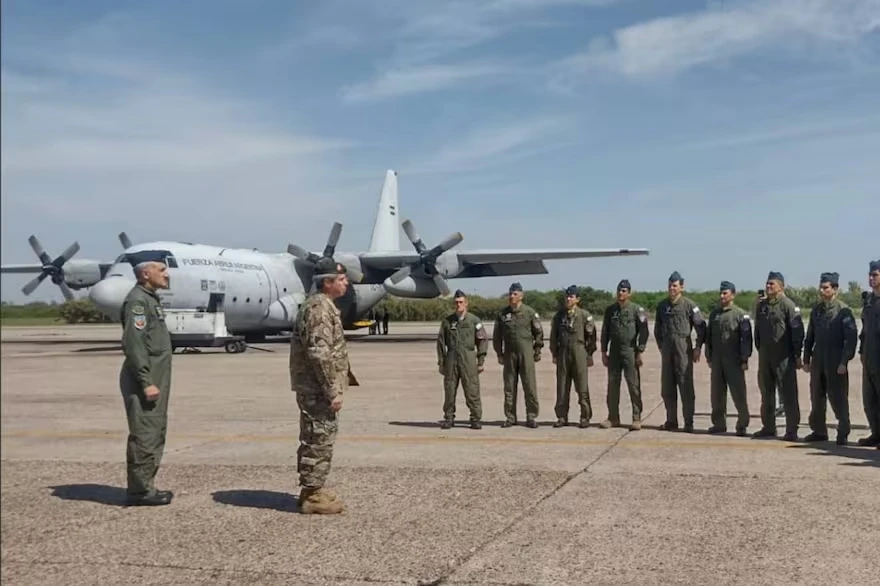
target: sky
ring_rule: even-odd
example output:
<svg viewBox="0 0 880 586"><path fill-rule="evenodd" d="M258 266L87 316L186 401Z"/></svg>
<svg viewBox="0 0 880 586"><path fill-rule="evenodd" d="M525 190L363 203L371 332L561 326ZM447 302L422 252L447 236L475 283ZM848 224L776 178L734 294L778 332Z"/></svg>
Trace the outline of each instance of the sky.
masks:
<svg viewBox="0 0 880 586"><path fill-rule="evenodd" d="M770 270L782 271L789 285L812 286L826 270L866 285L868 260L880 257L880 155L880 0L738 0L648 2L635 0L311 0L75 1L13 0L2 3L2 263L36 262L26 238L35 233L53 258L75 240L82 246L75 258L113 260L122 250L116 235L124 229L135 243L167 239L282 252L290 242L320 252L334 220L344 224L339 249L366 250L385 169L399 171L401 217L411 219L429 247L456 230L465 234L459 248L648 247L650 257L548 262L549 275L452 281L451 286L482 294L503 294L513 279L530 288L552 289L575 284L611 289L624 277L638 290L664 289L670 272L679 271L688 290L715 289L726 278L744 289L760 288ZM21 303L28 276L3 275L2 300ZM59 289L46 280L27 300L62 300Z"/></svg>

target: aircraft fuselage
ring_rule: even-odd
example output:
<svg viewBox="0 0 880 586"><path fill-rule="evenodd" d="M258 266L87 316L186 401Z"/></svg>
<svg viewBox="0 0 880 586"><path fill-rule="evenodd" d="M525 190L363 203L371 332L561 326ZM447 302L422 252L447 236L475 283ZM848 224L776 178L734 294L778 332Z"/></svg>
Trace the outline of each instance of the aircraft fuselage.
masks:
<svg viewBox="0 0 880 586"><path fill-rule="evenodd" d="M294 257L285 253L267 253L251 250L172 242L152 242L130 247L126 253L149 249L169 251L169 289L158 291L161 302L165 309L209 308L212 294L222 294L227 329L233 334L273 334L288 330L312 284L299 273ZM120 256L107 273L105 278L91 288L89 296L99 309L114 320L118 320L123 300L135 283L131 265ZM346 329L357 329L356 322L387 294L381 285L351 285L345 297L337 301Z"/></svg>

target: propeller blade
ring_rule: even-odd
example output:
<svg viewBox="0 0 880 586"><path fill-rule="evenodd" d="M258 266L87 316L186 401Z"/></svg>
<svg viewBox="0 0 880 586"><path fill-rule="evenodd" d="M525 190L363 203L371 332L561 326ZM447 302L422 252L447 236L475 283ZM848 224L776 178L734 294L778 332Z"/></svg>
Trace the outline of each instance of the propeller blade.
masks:
<svg viewBox="0 0 880 586"><path fill-rule="evenodd" d="M340 237L343 225L339 222L335 222L332 227L327 243L323 252L323 257L332 257L334 253Z"/></svg>
<svg viewBox="0 0 880 586"><path fill-rule="evenodd" d="M44 265L51 264L52 260L45 251L38 239L33 235L31 235L28 240L32 248L43 264Z"/></svg>
<svg viewBox="0 0 880 586"><path fill-rule="evenodd" d="M438 288L441 294L441 296L446 297L450 295L450 290L446 281L441 275L435 273L433 276L433 280L435 284Z"/></svg>
<svg viewBox="0 0 880 586"><path fill-rule="evenodd" d="M402 225L404 231L408 238L415 248L420 254L426 250L426 247L417 233L413 224L410 220L405 220Z"/></svg>
<svg viewBox="0 0 880 586"><path fill-rule="evenodd" d="M80 247L77 241L72 244L66 250L53 261L52 262L53 265L59 268L78 252Z"/></svg>
<svg viewBox="0 0 880 586"><path fill-rule="evenodd" d="M292 255L304 261L309 262L314 264L321 259L317 255L306 250L296 245L289 244L287 248L287 252Z"/></svg>
<svg viewBox="0 0 880 586"><path fill-rule="evenodd" d="M75 299L73 292L70 289L64 282L60 282L62 283L58 283L59 288L61 289L62 293L66 300L71 301Z"/></svg>
<svg viewBox="0 0 880 586"><path fill-rule="evenodd" d="M409 276L412 271L412 265L407 265L402 267L392 274L389 278L393 284L397 284Z"/></svg>
<svg viewBox="0 0 880 586"><path fill-rule="evenodd" d="M132 242L124 230L123 232L119 233L118 236L120 242L124 249L128 249L133 245Z"/></svg>
<svg viewBox="0 0 880 586"><path fill-rule="evenodd" d="M27 283L22 289L23 295L29 296L42 282L48 275L45 271Z"/></svg>
<svg viewBox="0 0 880 586"><path fill-rule="evenodd" d="M435 257L435 258L457 245L464 240L461 232L456 232L448 237L429 252L430 256Z"/></svg>

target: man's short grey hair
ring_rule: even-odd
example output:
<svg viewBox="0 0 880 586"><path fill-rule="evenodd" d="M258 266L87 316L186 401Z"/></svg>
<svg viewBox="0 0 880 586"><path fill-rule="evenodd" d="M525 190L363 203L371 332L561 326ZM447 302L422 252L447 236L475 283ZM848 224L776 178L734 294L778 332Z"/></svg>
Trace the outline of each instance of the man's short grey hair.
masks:
<svg viewBox="0 0 880 586"><path fill-rule="evenodd" d="M147 269L156 264L154 261L147 261L136 264L133 268L133 271L137 279L141 279Z"/></svg>

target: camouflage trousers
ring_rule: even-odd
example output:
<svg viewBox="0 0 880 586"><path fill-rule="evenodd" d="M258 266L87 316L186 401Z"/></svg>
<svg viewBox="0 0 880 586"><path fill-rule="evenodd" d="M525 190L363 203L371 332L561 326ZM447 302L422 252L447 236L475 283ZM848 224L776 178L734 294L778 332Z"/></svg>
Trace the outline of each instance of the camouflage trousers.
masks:
<svg viewBox="0 0 880 586"><path fill-rule="evenodd" d="M299 481L301 487L315 489L323 487L330 471L334 445L338 429L338 413L331 412L329 399L324 394L310 394L297 393L297 403L300 410L300 445L297 452L297 469L300 476Z"/></svg>

